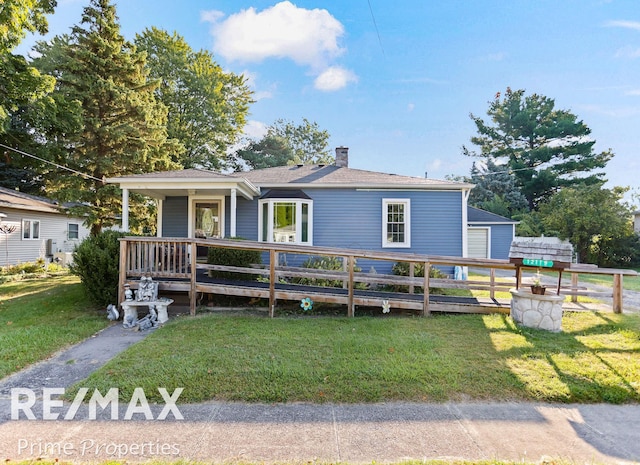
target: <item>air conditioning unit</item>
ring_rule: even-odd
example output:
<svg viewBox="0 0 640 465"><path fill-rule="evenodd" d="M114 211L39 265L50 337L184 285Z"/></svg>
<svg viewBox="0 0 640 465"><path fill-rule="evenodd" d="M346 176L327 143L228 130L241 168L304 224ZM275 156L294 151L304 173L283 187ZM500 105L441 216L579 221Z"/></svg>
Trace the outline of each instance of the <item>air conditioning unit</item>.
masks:
<svg viewBox="0 0 640 465"><path fill-rule="evenodd" d="M64 267L68 267L73 261L73 254L70 252L58 252L54 254L54 257L53 261L58 264Z"/></svg>

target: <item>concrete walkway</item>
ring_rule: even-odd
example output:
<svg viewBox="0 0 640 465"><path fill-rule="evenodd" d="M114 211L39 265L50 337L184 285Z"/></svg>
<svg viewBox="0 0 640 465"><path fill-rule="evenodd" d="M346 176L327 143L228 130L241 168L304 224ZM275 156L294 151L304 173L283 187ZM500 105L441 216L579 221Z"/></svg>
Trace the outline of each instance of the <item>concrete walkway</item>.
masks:
<svg viewBox="0 0 640 465"><path fill-rule="evenodd" d="M93 462L105 459L144 461L154 458L169 460L181 459L220 462L301 462L314 461L362 463L429 459L502 460L536 462L557 458L578 463L640 463L640 405L567 405L532 403L395 403L346 405L293 403L272 405L212 402L200 404L177 404L164 421L146 420L143 413L134 414L132 420L124 420L129 404L121 402L116 412L97 407L97 420L89 420L90 406L84 403L71 420L43 420L43 402L39 399L30 409L37 420L27 420L23 411L18 412L20 420L12 420L11 388L31 388L41 397L43 386L64 388L85 377L112 357L146 335L125 330L119 325L114 325L63 353L0 382L0 451L5 459L24 460L38 457L71 461ZM70 403L50 408L62 417L69 413ZM157 418L166 406L156 405L150 407L152 417Z"/></svg>

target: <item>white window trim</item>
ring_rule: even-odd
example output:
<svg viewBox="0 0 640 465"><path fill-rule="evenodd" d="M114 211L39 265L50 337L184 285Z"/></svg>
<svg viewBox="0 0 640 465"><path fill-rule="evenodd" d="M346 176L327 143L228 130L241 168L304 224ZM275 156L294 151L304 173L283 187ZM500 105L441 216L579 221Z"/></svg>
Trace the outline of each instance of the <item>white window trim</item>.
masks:
<svg viewBox="0 0 640 465"><path fill-rule="evenodd" d="M67 224L67 240L73 241L74 240L79 240L80 238L80 224L78 223L71 223L71 222ZM70 227L71 225L75 225L77 228L77 233L78 237L76 238L71 238L70 235Z"/></svg>
<svg viewBox="0 0 640 465"><path fill-rule="evenodd" d="M411 248L411 216L410 199L392 199L382 198L382 248ZM387 241L387 218L388 206L394 204L403 204L405 207L405 241L401 243L391 242Z"/></svg>
<svg viewBox="0 0 640 465"><path fill-rule="evenodd" d="M267 213L269 220L267 226L267 243L277 243L273 241L273 212L274 204L279 203L294 203L296 206L296 233L295 242L289 242L289 244L313 246L313 201L308 199L290 198L274 198L259 201L258 214L258 242L265 242L263 239L264 234L263 225L263 205L267 203L268 207ZM303 243L302 238L302 204L308 204L308 221L307 225L308 229L307 233L308 241Z"/></svg>
<svg viewBox="0 0 640 465"><path fill-rule="evenodd" d="M24 218L22 220L22 227L21 232L22 236L22 240L40 240L41 232L42 234L41 227L41 221L36 219ZM29 222L29 237L27 238L24 237L25 227L25 222ZM33 227L36 222L38 225L38 237L34 237L34 227Z"/></svg>

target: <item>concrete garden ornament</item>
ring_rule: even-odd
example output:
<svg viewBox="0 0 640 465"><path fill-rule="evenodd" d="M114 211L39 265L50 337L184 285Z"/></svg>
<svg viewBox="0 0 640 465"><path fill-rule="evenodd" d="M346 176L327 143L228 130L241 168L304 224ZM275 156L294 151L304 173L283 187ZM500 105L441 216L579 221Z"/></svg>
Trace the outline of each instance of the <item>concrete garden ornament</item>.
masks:
<svg viewBox="0 0 640 465"><path fill-rule="evenodd" d="M312 310L313 306L313 301L309 298L308 297L301 300L301 302L300 307L305 311L307 311Z"/></svg>

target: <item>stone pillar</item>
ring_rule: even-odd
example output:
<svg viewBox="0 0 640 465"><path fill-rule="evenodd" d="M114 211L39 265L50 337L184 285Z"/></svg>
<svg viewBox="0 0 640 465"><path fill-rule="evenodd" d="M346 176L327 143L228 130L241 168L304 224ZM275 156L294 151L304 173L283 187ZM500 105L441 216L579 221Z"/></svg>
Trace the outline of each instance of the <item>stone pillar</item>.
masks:
<svg viewBox="0 0 640 465"><path fill-rule="evenodd" d="M540 295L529 292L522 289L511 289L512 298L510 315L515 322L523 326L528 327L556 332L562 331L562 304L564 300L564 296L552 295Z"/></svg>

